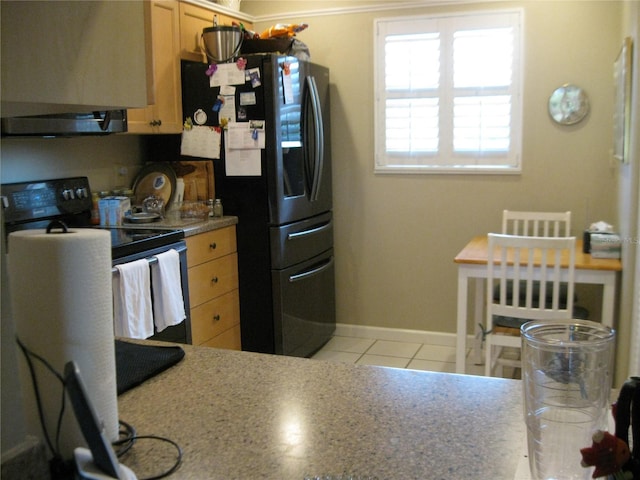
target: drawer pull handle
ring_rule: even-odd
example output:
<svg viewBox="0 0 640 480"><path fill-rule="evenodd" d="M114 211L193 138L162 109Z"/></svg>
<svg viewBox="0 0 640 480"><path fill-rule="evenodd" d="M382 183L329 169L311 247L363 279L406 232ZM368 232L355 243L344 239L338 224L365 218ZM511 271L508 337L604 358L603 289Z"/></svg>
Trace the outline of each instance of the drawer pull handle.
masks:
<svg viewBox="0 0 640 480"><path fill-rule="evenodd" d="M209 247L212 251L213 250L217 248L217 244L214 242L210 244Z"/></svg>
<svg viewBox="0 0 640 480"><path fill-rule="evenodd" d="M211 283L218 283L219 280L217 276L216 276L212 278Z"/></svg>
<svg viewBox="0 0 640 480"><path fill-rule="evenodd" d="M219 314L217 314L213 316L213 320L217 322L218 321L220 321L220 317L221 318Z"/></svg>

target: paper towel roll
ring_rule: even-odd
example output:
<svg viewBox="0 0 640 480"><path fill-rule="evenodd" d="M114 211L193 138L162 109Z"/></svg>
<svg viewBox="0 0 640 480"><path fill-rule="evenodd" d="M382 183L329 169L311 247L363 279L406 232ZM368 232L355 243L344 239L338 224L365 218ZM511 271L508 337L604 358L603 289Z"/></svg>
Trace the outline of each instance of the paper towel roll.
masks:
<svg viewBox="0 0 640 480"><path fill-rule="evenodd" d="M90 398L104 424L107 437L113 441L118 438L118 418L111 282L111 251L110 234L103 230L79 228L63 231L27 230L9 234L7 260L10 294L17 336L28 349L46 359L56 371L62 373L66 362L74 360L78 365ZM62 391L60 382L36 360L38 382L50 437L55 441L56 424L61 405ZM67 400L60 438L60 452L64 458L72 458L74 447L86 445L69 402ZM33 435L43 436L36 408L32 384L25 362L21 357L21 382L25 402L28 427Z"/></svg>

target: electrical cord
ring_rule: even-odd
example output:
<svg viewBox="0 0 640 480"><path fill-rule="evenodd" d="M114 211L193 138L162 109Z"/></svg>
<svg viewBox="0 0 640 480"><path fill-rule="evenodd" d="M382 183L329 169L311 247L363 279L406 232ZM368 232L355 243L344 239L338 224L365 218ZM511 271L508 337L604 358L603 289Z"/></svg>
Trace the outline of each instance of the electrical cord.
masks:
<svg viewBox="0 0 640 480"><path fill-rule="evenodd" d="M118 441L112 443L117 457L122 456L132 448L135 442L134 438L136 437L137 433L134 427L127 423L121 420L118 421L122 428L119 431L119 437ZM114 447L121 447L119 449Z"/></svg>
<svg viewBox="0 0 640 480"><path fill-rule="evenodd" d="M51 452L55 459L61 459L59 447L60 433L62 420L65 408L65 390L63 377L53 368L49 362L39 355L30 351L16 335L16 341L24 355L29 369L40 422L46 442ZM63 388L62 393L61 411L58 418L56 431L55 448L45 422L45 417L40 392L38 387L35 369L33 362L32 357L40 361L61 383Z"/></svg>
<svg viewBox="0 0 640 480"><path fill-rule="evenodd" d="M59 475L65 475L69 474L70 463L63 460L60 450L60 438L62 427L62 422L66 404L66 385L63 376L44 358L28 349L16 335L16 341L25 357L29 371L34 392L37 410L45 441L53 457L50 462L53 478L58 478ZM62 395L60 412L57 420L54 445L45 421L45 414L42 404L42 399L38 383L33 359L39 360L62 384ZM156 480L167 477L177 470L181 463L183 454L181 447L171 439L152 435L137 435L135 428L126 422L119 420L119 424L124 428L119 430L119 439L112 443L117 457L122 456L132 448L137 440L156 440L171 444L177 451L177 457L175 462L169 469L162 473L151 477L143 478L137 480ZM114 447L122 447L117 449Z"/></svg>
<svg viewBox="0 0 640 480"><path fill-rule="evenodd" d="M177 454L176 462L167 470L160 474L149 477L142 478L137 480L156 480L164 478L175 472L181 464L183 453L181 447L173 440L163 437L152 435L137 435L134 428L125 422L120 421L120 423L125 429L124 431L120 430L120 435L124 435L126 436L112 443L115 448L124 444L124 448L116 450L116 455L119 457L131 449L138 440L155 440L167 443L175 447Z"/></svg>

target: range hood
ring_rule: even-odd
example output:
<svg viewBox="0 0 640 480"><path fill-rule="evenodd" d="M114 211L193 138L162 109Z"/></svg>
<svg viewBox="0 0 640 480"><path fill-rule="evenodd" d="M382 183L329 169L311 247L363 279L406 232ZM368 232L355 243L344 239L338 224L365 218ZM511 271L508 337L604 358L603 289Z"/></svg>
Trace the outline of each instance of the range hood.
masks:
<svg viewBox="0 0 640 480"><path fill-rule="evenodd" d="M85 113L51 114L44 115L1 118L1 136L38 136L43 137L93 135L103 135L127 132L127 119L126 110L108 110Z"/></svg>

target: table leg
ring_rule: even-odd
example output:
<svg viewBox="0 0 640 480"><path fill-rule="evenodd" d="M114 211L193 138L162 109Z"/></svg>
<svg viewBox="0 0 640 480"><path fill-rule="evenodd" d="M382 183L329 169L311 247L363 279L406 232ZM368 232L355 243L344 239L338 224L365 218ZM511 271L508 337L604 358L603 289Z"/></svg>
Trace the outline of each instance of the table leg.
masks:
<svg viewBox="0 0 640 480"><path fill-rule="evenodd" d="M613 327L614 316L615 296L616 277L615 273L613 273L604 277L602 284L603 285L602 302L602 323L607 326Z"/></svg>
<svg viewBox="0 0 640 480"><path fill-rule="evenodd" d="M456 355L456 373L465 373L466 344L467 310L468 277L464 271L464 267L458 267L458 274L457 308L457 332Z"/></svg>
<svg viewBox="0 0 640 480"><path fill-rule="evenodd" d="M484 364L482 356L482 330L479 325L484 325L483 316L485 289L484 290L485 283L485 279L475 278L475 286L474 312L473 316L474 320L474 348L473 346L474 362L475 365L480 365Z"/></svg>

